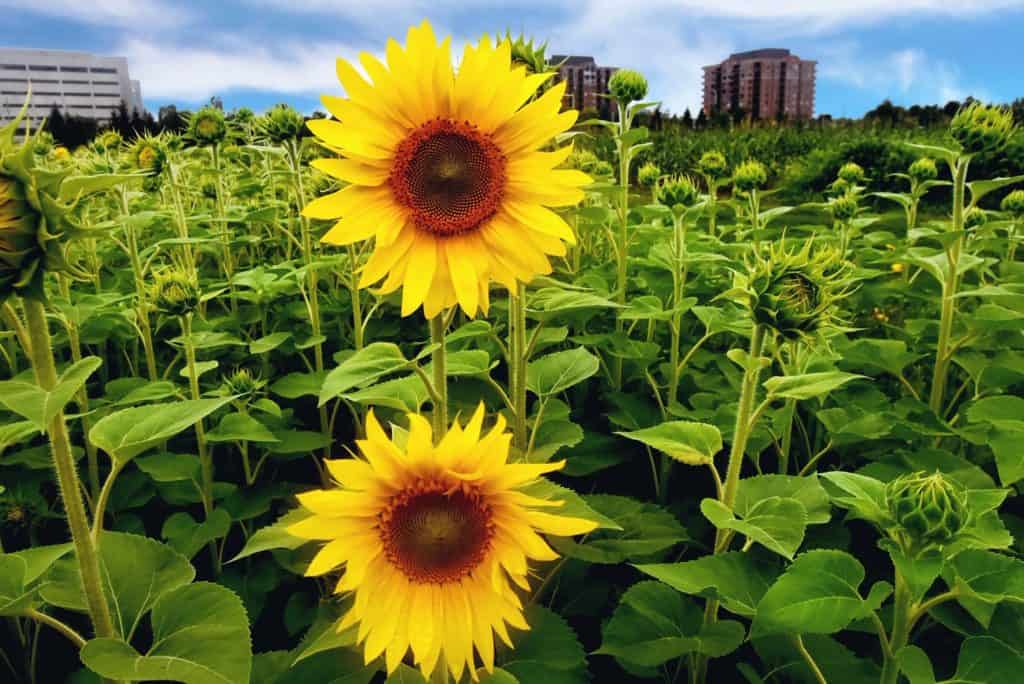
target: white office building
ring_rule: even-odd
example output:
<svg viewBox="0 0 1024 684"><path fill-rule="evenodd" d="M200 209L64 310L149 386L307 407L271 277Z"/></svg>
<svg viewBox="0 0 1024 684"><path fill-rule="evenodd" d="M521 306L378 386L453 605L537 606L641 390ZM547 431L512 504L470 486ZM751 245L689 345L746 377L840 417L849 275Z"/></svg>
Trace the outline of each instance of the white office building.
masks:
<svg viewBox="0 0 1024 684"><path fill-rule="evenodd" d="M67 116L85 117L101 121L109 119L124 101L130 114L134 109L141 114L145 112L139 82L130 79L127 60L122 57L107 57L71 51L8 48L0 48L0 126L9 122L17 115L25 101L30 85L32 94L28 117L34 127L47 117L55 105Z"/></svg>

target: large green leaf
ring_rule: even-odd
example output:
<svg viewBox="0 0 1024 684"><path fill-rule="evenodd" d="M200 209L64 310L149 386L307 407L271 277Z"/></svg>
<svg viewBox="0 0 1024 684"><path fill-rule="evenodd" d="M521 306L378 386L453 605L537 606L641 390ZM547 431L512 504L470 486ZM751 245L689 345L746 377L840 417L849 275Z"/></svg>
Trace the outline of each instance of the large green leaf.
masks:
<svg viewBox="0 0 1024 684"><path fill-rule="evenodd" d="M783 556L791 559L803 541L807 523L806 509L798 500L787 497L772 496L753 503L742 518L736 517L733 512L718 500L710 498L704 499L701 504L701 511L716 528L733 530Z"/></svg>
<svg viewBox="0 0 1024 684"><path fill-rule="evenodd" d="M704 627L703 622L703 610L694 603L684 599L678 592L659 582L645 581L634 585L623 595L611 618L602 628L602 645L595 653L613 656L620 661L645 667L652 667L694 652L702 653L718 658L736 649L745 638L745 628L736 621L723 621Z"/></svg>
<svg viewBox="0 0 1024 684"><path fill-rule="evenodd" d="M160 534L170 546L185 557L191 559L205 546L209 543L224 538L228 534L232 521L230 514L221 507L213 510L205 520L198 522L187 512L176 512L165 520Z"/></svg>
<svg viewBox="0 0 1024 684"><path fill-rule="evenodd" d="M242 684L249 681L252 662L248 617L240 599L231 591L218 585L204 582L183 586L166 593L153 607L151 618L153 633L152 645L143 655L124 640L108 638L94 639L87 643L80 653L82 661L94 672L110 679L133 681L150 680L181 682L185 684Z"/></svg>
<svg viewBox="0 0 1024 684"><path fill-rule="evenodd" d="M288 527L310 516L305 510L298 508L286 514L272 524L258 530L250 536L243 548L230 562L234 562L239 560L264 551L280 549L293 550L309 542L308 540L293 536L286 531Z"/></svg>
<svg viewBox="0 0 1024 684"><path fill-rule="evenodd" d="M135 535L109 531L102 533L100 541L100 554L105 588L117 632L123 637L130 640L144 614L166 593L187 584L194 578L196 572L188 560L172 549L152 539ZM74 558L67 558L54 564L41 589L41 595L48 603L72 610L85 611L86 605L77 564Z"/></svg>
<svg viewBox="0 0 1024 684"><path fill-rule="evenodd" d="M863 566L850 554L835 550L813 550L798 556L786 571L768 590L758 605L752 628L752 637L777 633L798 634L831 634L845 629L851 622L868 616L879 605L891 588L884 583L877 583L868 599L862 598L858 590L866 575Z"/></svg>
<svg viewBox="0 0 1024 684"><path fill-rule="evenodd" d="M595 563L617 564L627 560L640 560L666 550L679 543L689 539L689 535L674 515L657 505L621 496L605 495L590 495L582 498L591 508L619 525L620 530L598 529L579 540L571 538L553 538L552 543L564 555Z"/></svg>
<svg viewBox="0 0 1024 684"><path fill-rule="evenodd" d="M599 359L583 347L579 347L571 350L556 352L539 358L529 363L527 370L527 388L538 396L547 396L560 393L596 374L599 369Z"/></svg>
<svg viewBox="0 0 1024 684"><path fill-rule="evenodd" d="M951 681L957 684L1008 684L1019 680L1024 669L1024 655L997 639L987 636L978 636L965 639L961 646L956 673Z"/></svg>
<svg viewBox="0 0 1024 684"><path fill-rule="evenodd" d="M750 553L734 551L715 555L708 555L688 562L636 565L639 570L663 582L682 593L720 600L724 608L735 614L747 617L753 616L761 599L778 574L777 566L757 558Z"/></svg>
<svg viewBox="0 0 1024 684"><path fill-rule="evenodd" d="M327 374L319 391L319 405L323 405L345 392L354 388L367 386L386 375L408 367L409 362L395 343L375 342L355 352Z"/></svg>
<svg viewBox="0 0 1024 684"><path fill-rule="evenodd" d="M655 426L633 431L621 431L616 434L641 442L667 455L676 460L689 465L703 465L713 462L714 457L723 447L721 434L717 427L707 424L681 420L665 422Z"/></svg>
<svg viewBox="0 0 1024 684"><path fill-rule="evenodd" d="M802 400L823 396L851 381L865 376L838 371L827 371L797 375L773 377L765 381L764 385L770 395L779 398Z"/></svg>
<svg viewBox="0 0 1024 684"><path fill-rule="evenodd" d="M40 431L44 431L52 420L73 398L86 382L91 374L103 363L99 357L90 356L82 359L68 367L59 377L56 385L48 393L36 384L16 380L0 381L0 402L13 412L31 421Z"/></svg>
<svg viewBox="0 0 1024 684"><path fill-rule="evenodd" d="M820 474L821 478L834 487L835 493L831 494L833 503L837 505L850 510L853 515L880 525L886 524L889 518L885 502L885 483L871 477L854 473L836 471Z"/></svg>
<svg viewBox="0 0 1024 684"><path fill-rule="evenodd" d="M769 474L749 477L741 479L737 492L734 507L736 514L742 518L748 517L752 508L765 499L772 497L784 497L794 499L802 504L805 511L807 524L824 524L830 520L831 507L829 495L821 485L816 474L805 476L796 476Z"/></svg>
<svg viewBox="0 0 1024 684"><path fill-rule="evenodd" d="M526 620L530 627L530 631L517 633L514 637L515 647L509 654L507 659L500 663L501 667L523 682L543 682L547 684L584 684L588 681L585 654L575 633L563 618L544 607L534 605L526 609Z"/></svg>
<svg viewBox="0 0 1024 684"><path fill-rule="evenodd" d="M124 409L106 416L95 424L89 432L90 440L122 464L150 448L168 440L232 401L233 397L191 400L162 404L154 404Z"/></svg>
<svg viewBox="0 0 1024 684"><path fill-rule="evenodd" d="M31 606L34 593L26 589L26 561L11 554L0 554L0 616L20 615Z"/></svg>

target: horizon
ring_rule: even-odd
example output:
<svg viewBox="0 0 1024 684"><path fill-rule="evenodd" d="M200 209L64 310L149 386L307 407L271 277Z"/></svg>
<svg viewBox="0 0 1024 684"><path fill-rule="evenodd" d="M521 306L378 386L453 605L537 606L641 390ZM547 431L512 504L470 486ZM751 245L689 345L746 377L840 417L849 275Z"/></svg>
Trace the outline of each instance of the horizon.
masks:
<svg viewBox="0 0 1024 684"><path fill-rule="evenodd" d="M166 104L190 111L219 96L228 112L246 106L258 112L283 101L308 115L322 108L319 95L343 93L334 75L334 58L355 59L360 51L379 53L386 37L404 40L405 28L427 17L439 35L452 35L454 55L485 32L524 34L548 45L548 54L591 55L599 65L638 69L651 81L651 97L662 102L664 112L681 116L688 107L694 117L701 108L701 67L721 62L733 53L776 47L818 64L815 115L856 120L886 100L903 107L939 105L971 98L1006 104L1024 95L1018 75L1024 72L1024 59L1014 41L1024 29L1024 0L978 0L957 8L934 0L837 2L826 5L796 0L774 7L749 7L737 0L706 6L693 0L658 0L626 9L606 0L545 3L532 0L507 9L487 0L427 4L422 0L386 0L383 13L345 1L313 0L299 8L278 0L237 0L214 7L160 0L106 0L91 8L60 0L0 0L0 6L16 10L0 33L2 46L127 57L131 78L140 80L145 107L154 115ZM977 50L979 36L985 37L985 50ZM659 45L657 54L645 47Z"/></svg>

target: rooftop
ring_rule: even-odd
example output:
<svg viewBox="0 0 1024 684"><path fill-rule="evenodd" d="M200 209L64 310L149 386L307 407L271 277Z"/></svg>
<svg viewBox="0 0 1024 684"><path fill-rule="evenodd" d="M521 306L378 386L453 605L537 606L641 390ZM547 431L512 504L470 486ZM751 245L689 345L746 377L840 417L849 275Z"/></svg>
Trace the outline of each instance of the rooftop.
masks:
<svg viewBox="0 0 1024 684"><path fill-rule="evenodd" d="M790 50L778 48L765 48L731 54L729 58L734 59L777 58L790 56Z"/></svg>

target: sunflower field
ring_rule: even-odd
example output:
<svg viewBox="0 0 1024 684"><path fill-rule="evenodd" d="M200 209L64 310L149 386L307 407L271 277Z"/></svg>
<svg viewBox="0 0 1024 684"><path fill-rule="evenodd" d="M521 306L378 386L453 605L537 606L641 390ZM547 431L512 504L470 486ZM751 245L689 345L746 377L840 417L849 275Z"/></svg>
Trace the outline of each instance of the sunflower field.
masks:
<svg viewBox="0 0 1024 684"><path fill-rule="evenodd" d="M584 120L562 106L564 87L532 41L484 37L458 55L424 22L377 56L337 64L338 92L322 99L331 117L307 119L285 105L252 117L199 109L183 135L101 135L73 153L16 120L0 137L0 681L33 684L159 682L194 684L573 684L591 682L880 684L1013 683L1024 669L1024 519L1017 490L1024 479L1024 209L1024 175L990 175L1022 141L1009 109L972 101L924 140L891 142L884 161L866 139L848 159L813 157L795 167L724 132L695 148L687 137L655 135L643 124L656 104L641 73L622 69L611 79L616 121Z"/></svg>

